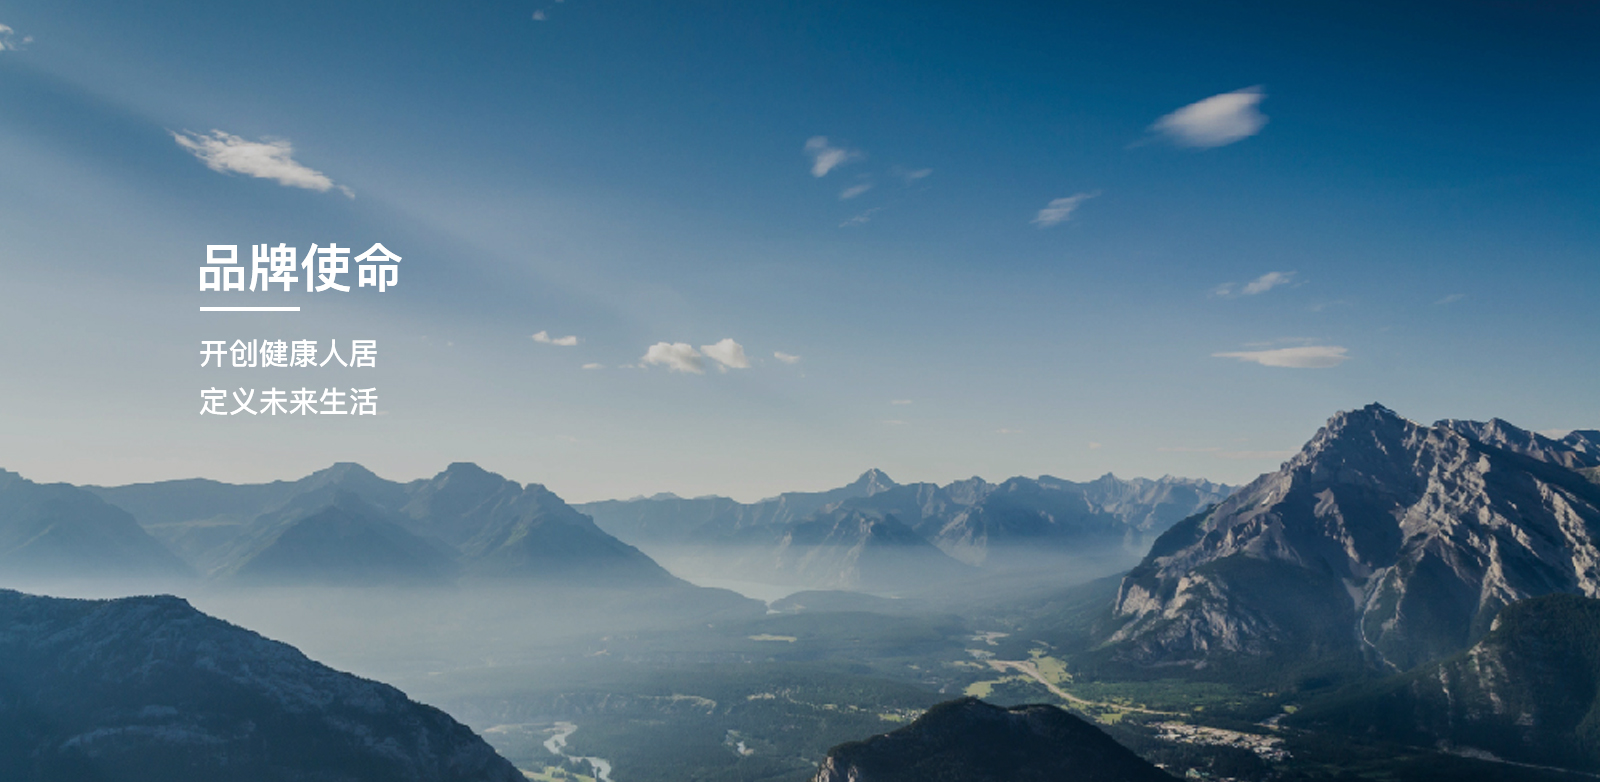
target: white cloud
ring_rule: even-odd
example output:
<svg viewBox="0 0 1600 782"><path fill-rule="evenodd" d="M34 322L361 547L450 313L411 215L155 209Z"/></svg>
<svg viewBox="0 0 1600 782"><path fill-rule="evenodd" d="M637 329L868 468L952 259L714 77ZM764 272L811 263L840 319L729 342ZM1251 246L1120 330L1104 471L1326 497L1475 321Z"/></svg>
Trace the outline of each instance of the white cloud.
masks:
<svg viewBox="0 0 1600 782"><path fill-rule="evenodd" d="M1068 197L1053 199L1045 208L1041 209L1031 222L1042 228L1052 227L1068 220L1084 201L1097 197L1101 193L1097 191L1076 194Z"/></svg>
<svg viewBox="0 0 1600 782"><path fill-rule="evenodd" d="M604 368L604 365L599 363L587 363L583 364L581 368L585 370L599 370Z"/></svg>
<svg viewBox="0 0 1600 782"><path fill-rule="evenodd" d="M801 360L801 356L786 353L779 351L775 351L773 355L778 360L786 364L792 365L797 363Z"/></svg>
<svg viewBox="0 0 1600 782"><path fill-rule="evenodd" d="M898 399L894 400L891 400L890 404L895 405L901 406L913 404L913 400L907 399Z"/></svg>
<svg viewBox="0 0 1600 782"><path fill-rule="evenodd" d="M540 343L566 347L578 345L580 339L573 335L561 337L551 337L547 331L541 331L531 335L531 339Z"/></svg>
<svg viewBox="0 0 1600 782"><path fill-rule="evenodd" d="M544 21L548 19L546 12L542 10L535 10L532 15L532 19L536 21Z"/></svg>
<svg viewBox="0 0 1600 782"><path fill-rule="evenodd" d="M1007 435L1018 434L1022 434L1021 430L1012 429L1008 428L1003 428L996 430L996 433Z"/></svg>
<svg viewBox="0 0 1600 782"><path fill-rule="evenodd" d="M1088 443L1088 448L1091 450L1097 450L1101 448L1102 444L1098 442L1092 442L1092 441Z"/></svg>
<svg viewBox="0 0 1600 782"><path fill-rule="evenodd" d="M715 360L719 365L719 370L724 371L729 368L742 369L750 368L750 364L742 346L731 338L725 338L712 345L703 345L700 349L704 356Z"/></svg>
<svg viewBox="0 0 1600 782"><path fill-rule="evenodd" d="M1269 291L1273 288L1291 282L1295 272L1280 272L1274 271L1267 273L1245 285L1241 291L1241 295L1255 295Z"/></svg>
<svg viewBox="0 0 1600 782"><path fill-rule="evenodd" d="M209 136L188 131L181 133L169 131L177 143L215 171L226 173L239 173L254 177L273 180L283 185L324 192L336 188L349 197L354 198L353 192L347 187L333 183L327 176L292 159L293 150L290 141L281 139L273 140L251 141L214 129Z"/></svg>
<svg viewBox="0 0 1600 782"><path fill-rule="evenodd" d="M1329 368L1337 366L1348 359L1347 348L1334 346L1303 346L1249 351L1213 353L1213 357L1231 358L1272 367L1303 368Z"/></svg>
<svg viewBox="0 0 1600 782"><path fill-rule="evenodd" d="M823 177L833 169L864 156L860 151L831 146L825 136L815 136L807 140L804 150L813 160L811 171L814 177Z"/></svg>
<svg viewBox="0 0 1600 782"><path fill-rule="evenodd" d="M1449 305L1467 298L1465 294L1455 293L1446 296L1434 302L1435 305Z"/></svg>
<svg viewBox="0 0 1600 782"><path fill-rule="evenodd" d="M1224 283L1213 289L1212 295L1217 297L1230 298L1240 296L1258 295L1269 291L1276 287L1292 282L1296 272L1272 271L1242 285L1235 282Z"/></svg>
<svg viewBox="0 0 1600 782"><path fill-rule="evenodd" d="M658 365L665 366L671 371L704 374L704 364L701 354L687 343L673 343L659 342L649 347L646 354L641 358L641 365Z"/></svg>
<svg viewBox="0 0 1600 782"><path fill-rule="evenodd" d="M1259 86L1216 95L1183 107L1157 120L1150 129L1182 147L1213 148L1233 143L1258 133L1269 119L1256 108L1266 95Z"/></svg>
<svg viewBox="0 0 1600 782"><path fill-rule="evenodd" d="M15 51L32 42L34 38L27 36L17 39L14 29L4 24L0 24L0 51Z"/></svg>
<svg viewBox="0 0 1600 782"><path fill-rule="evenodd" d="M855 185L847 188L841 192L839 198L842 200L848 200L863 194L873 188L873 183L868 182Z"/></svg>

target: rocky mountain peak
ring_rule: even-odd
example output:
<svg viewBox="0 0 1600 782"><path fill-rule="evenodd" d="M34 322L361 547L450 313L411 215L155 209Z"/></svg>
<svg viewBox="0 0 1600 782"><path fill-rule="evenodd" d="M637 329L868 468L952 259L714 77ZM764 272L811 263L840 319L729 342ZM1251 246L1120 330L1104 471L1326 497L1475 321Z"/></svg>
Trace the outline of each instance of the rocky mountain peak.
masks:
<svg viewBox="0 0 1600 782"><path fill-rule="evenodd" d="M1262 476L1208 512L1179 523L1156 541L1146 559L1124 581L1115 609L1129 620L1115 634L1131 657L1147 660L1186 658L1196 665L1215 652L1265 654L1297 643L1317 648L1339 647L1385 666L1407 667L1465 647L1508 602L1551 592L1600 594L1600 489L1571 470L1574 450L1506 423L1445 422L1421 426L1377 404L1358 410L1336 414L1282 469Z"/></svg>
<svg viewBox="0 0 1600 782"><path fill-rule="evenodd" d="M1561 465L1570 469L1579 469L1600 466L1600 449L1592 448L1580 432L1571 433L1560 441L1515 426L1498 418L1493 418L1486 422L1447 419L1439 422L1434 426L1447 428L1479 443L1515 453L1544 462Z"/></svg>
<svg viewBox="0 0 1600 782"><path fill-rule="evenodd" d="M874 467L864 472L852 483L848 485L848 489L858 492L863 496L870 496L899 486L884 472Z"/></svg>

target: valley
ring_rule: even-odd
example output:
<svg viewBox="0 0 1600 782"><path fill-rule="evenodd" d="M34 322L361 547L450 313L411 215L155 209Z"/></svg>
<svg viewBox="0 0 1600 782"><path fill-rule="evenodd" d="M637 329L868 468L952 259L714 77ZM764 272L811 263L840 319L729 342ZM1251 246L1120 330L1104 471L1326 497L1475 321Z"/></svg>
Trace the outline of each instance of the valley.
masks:
<svg viewBox="0 0 1600 782"><path fill-rule="evenodd" d="M840 745L915 725L937 705L968 696L999 707L1054 703L1170 774L1241 780L1568 779L1600 771L1591 717L1600 689L1600 607L1591 553L1600 539L1600 485L1591 482L1600 435L1579 432L1557 441L1498 422L1416 425L1377 405L1337 415L1283 468L1239 489L1180 479L1074 482L1050 478L901 485L875 470L837 491L788 494L755 504L662 497L580 506L465 463L409 484L386 481L355 465L338 465L300 480L248 487L194 481L119 487L39 486L9 472L0 483L0 542L54 548L4 586L84 598L142 589L178 594L200 611L294 647L320 663L392 686L466 724L529 779L619 782L810 780ZM144 569L96 579L105 546L76 549L77 524L113 529Z"/></svg>

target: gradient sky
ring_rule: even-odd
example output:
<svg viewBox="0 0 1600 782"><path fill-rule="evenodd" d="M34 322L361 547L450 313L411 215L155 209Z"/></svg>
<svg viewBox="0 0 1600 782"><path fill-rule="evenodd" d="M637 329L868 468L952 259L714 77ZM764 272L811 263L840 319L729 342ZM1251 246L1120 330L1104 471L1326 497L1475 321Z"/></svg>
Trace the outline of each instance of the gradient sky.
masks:
<svg viewBox="0 0 1600 782"><path fill-rule="evenodd" d="M872 466L902 481L1012 476L1183 475L1240 483L1277 466L1332 413L1378 400L1413 420L1501 417L1531 429L1600 428L1600 8L1592 3L647 3L594 0L446 3L21 3L0 1L0 463L32 479L104 484L200 476L240 482L298 477L335 461L359 461L387 478L415 479L464 459L578 501L668 491L746 498L839 485ZM200 369L200 340L377 338L380 365L358 376L378 388L384 416L346 418L199 417L201 388L354 385L355 369ZM199 294L195 278L207 244L384 245L404 257L400 287L386 293ZM302 305L302 313L198 313L216 303ZM749 367L727 368L704 350L730 338L742 348Z"/></svg>

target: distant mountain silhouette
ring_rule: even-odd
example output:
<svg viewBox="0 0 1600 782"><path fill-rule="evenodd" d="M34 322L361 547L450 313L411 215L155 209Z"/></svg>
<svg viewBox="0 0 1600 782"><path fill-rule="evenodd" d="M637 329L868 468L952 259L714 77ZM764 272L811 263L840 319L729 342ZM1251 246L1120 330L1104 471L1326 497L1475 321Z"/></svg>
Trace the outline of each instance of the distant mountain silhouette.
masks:
<svg viewBox="0 0 1600 782"><path fill-rule="evenodd" d="M541 485L522 485L468 463L456 463L429 479L400 483L384 480L357 464L340 463L296 481L246 485L190 480L91 489L108 502L126 505L140 522L209 575L239 582L265 582L296 578L315 583L442 583L459 576L474 580L546 579L568 584L685 586L643 553L609 535Z"/></svg>
<svg viewBox="0 0 1600 782"><path fill-rule="evenodd" d="M664 543L702 542L729 538L752 528L774 528L800 520L829 506L851 498L867 497L897 486L883 471L873 469L865 472L850 484L834 489L817 492L789 492L753 503L740 503L725 497L703 497L688 499L669 494L628 500L610 500L581 504L578 509L592 516L609 533L636 544L657 542Z"/></svg>
<svg viewBox="0 0 1600 782"><path fill-rule="evenodd" d="M222 573L233 582L255 584L337 585L440 585L454 582L460 570L446 546L432 544L380 516L379 512L349 492L343 492L328 506L277 528L273 534Z"/></svg>
<svg viewBox="0 0 1600 782"><path fill-rule="evenodd" d="M892 516L952 556L973 565L1007 565L1004 553L990 562L989 547L1037 548L1041 545L1073 548L1123 546L1136 554L1171 524L1226 497L1231 488L1209 482L1174 478L1121 480L1110 474L1083 484L1045 476L1038 479L1014 478L997 485L975 478L940 486L931 483L897 484L880 470L869 470L849 485L825 492L787 494L747 505L722 497L687 499L669 496L580 504L605 530L636 545L746 543L764 538L772 541L785 534L786 527L834 510L849 510L880 517Z"/></svg>
<svg viewBox="0 0 1600 782"><path fill-rule="evenodd" d="M1218 484L1175 478L1122 480L1108 474L1087 484L1047 477L1014 478L997 485L975 478L940 486L930 483L899 485L879 470L869 470L849 485L825 492L789 493L748 505L720 497L685 499L669 495L580 505L601 527L623 539L701 571L714 570L739 579L815 589L861 589L892 592L971 578L985 571L1051 574L1067 569L1088 574L1115 572L1134 563L1155 536L1177 521L1224 498L1231 489ZM934 545L945 557L934 556L915 543ZM860 557L868 549L892 555ZM955 567L950 558L970 567Z"/></svg>
<svg viewBox="0 0 1600 782"><path fill-rule="evenodd" d="M178 557L140 527L128 512L105 502L91 492L66 484L39 484L25 479L16 473L0 470L0 584L26 579L125 577L190 577L194 572Z"/></svg>
<svg viewBox="0 0 1600 782"><path fill-rule="evenodd" d="M570 507L556 495L536 483L523 486L471 464L457 462L431 479L408 486L408 502L399 509L408 527L419 534L432 535L458 547L469 575L478 578L556 577L578 581L601 581L615 585L680 583L645 554L605 533L587 516Z"/></svg>
<svg viewBox="0 0 1600 782"><path fill-rule="evenodd" d="M968 578L972 569L954 560L893 516L876 516L849 509L840 508L816 514L802 521L785 525L773 553L770 567L774 577L789 577L794 582L825 589L838 588L890 592L934 581Z"/></svg>

